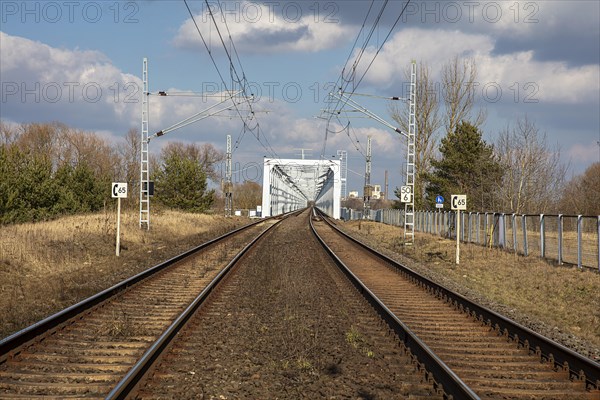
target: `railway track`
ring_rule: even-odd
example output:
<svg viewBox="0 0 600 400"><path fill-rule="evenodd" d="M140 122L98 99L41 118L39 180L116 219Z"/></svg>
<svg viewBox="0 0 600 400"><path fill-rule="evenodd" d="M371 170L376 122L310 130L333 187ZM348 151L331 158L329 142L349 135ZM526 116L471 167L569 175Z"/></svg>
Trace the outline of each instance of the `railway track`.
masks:
<svg viewBox="0 0 600 400"><path fill-rule="evenodd" d="M129 384L134 366L139 368L139 362L160 347L173 323L182 319L198 298L198 294L206 292L207 285L224 273L225 266L232 265L246 249L279 220L269 219L240 228L148 270L0 341L0 399L19 398L104 398L108 396L119 397L120 390L114 393L116 386Z"/></svg>
<svg viewBox="0 0 600 400"><path fill-rule="evenodd" d="M314 236L310 231L307 212L301 217L265 221L245 227L174 258L12 336L0 341L0 398L220 398L328 398L332 396L372 399L414 398L458 398L599 399L598 365L559 346L555 348L524 328L507 325L506 320L471 303L343 236L322 218L312 220ZM331 257L324 252L316 238L324 239ZM356 288L369 302L356 295Z"/></svg>
<svg viewBox="0 0 600 400"><path fill-rule="evenodd" d="M480 398L525 399L600 399L600 365L588 359L454 293L434 283L346 235L321 215L313 224L315 231L329 251L356 281L356 286L364 285L365 296L376 298L435 354ZM434 372L434 376L443 384L446 378L440 377Z"/></svg>
<svg viewBox="0 0 600 400"><path fill-rule="evenodd" d="M147 399L174 398L234 399L307 399L330 398L387 399L443 399L443 393L423 370L417 368L413 358L370 308L320 246L310 230L307 213L296 218L290 218L278 225L249 251L230 274L190 320L134 394L134 398Z"/></svg>

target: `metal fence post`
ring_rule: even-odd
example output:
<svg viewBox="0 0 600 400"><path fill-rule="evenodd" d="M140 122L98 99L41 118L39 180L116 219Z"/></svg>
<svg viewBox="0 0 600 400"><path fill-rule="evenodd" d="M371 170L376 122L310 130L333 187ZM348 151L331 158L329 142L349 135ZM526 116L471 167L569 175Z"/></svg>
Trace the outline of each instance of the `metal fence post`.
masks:
<svg viewBox="0 0 600 400"><path fill-rule="evenodd" d="M558 264L561 265L563 264L562 260L563 242L563 215L559 214L557 218L558 218L557 224L558 226Z"/></svg>
<svg viewBox="0 0 600 400"><path fill-rule="evenodd" d="M545 241L545 218L544 214L540 214L540 253L542 258L545 258L545 248L546 250Z"/></svg>
<svg viewBox="0 0 600 400"><path fill-rule="evenodd" d="M577 250L578 268L581 269L582 267L582 228L583 216L578 214L577 219Z"/></svg>
<svg viewBox="0 0 600 400"><path fill-rule="evenodd" d="M499 234L499 246L503 248L506 248L506 216L505 212L500 214L500 219L499 223L500 227Z"/></svg>
<svg viewBox="0 0 600 400"><path fill-rule="evenodd" d="M522 215L522 219L523 239L523 246L524 256L528 256L528 248L527 229L527 222L526 215Z"/></svg>
<svg viewBox="0 0 600 400"><path fill-rule="evenodd" d="M517 237L516 222L516 215L514 212L512 215L512 224L513 244L513 249L515 252L516 254L518 251Z"/></svg>
<svg viewBox="0 0 600 400"><path fill-rule="evenodd" d="M488 212L484 213L484 246L488 245L487 244L488 228L487 230L488 222L488 218L487 213Z"/></svg>
<svg viewBox="0 0 600 400"><path fill-rule="evenodd" d="M477 218L476 219L476 243L479 244L480 244L480 214L478 211L476 214Z"/></svg>
<svg viewBox="0 0 600 400"><path fill-rule="evenodd" d="M429 211L427 213L427 233L431 234L432 232L432 213L433 212Z"/></svg>
<svg viewBox="0 0 600 400"><path fill-rule="evenodd" d="M461 234L460 240L465 241L465 223L464 218L461 218L460 223L460 236Z"/></svg>
<svg viewBox="0 0 600 400"><path fill-rule="evenodd" d="M467 233L468 231L467 240L470 244L471 240L471 231L472 225L471 227L472 217L472 212L469 212L468 215L468 226Z"/></svg>
<svg viewBox="0 0 600 400"><path fill-rule="evenodd" d="M444 212L444 216L443 220L444 226L444 236L447 235L448 231L448 214L445 210Z"/></svg>
<svg viewBox="0 0 600 400"><path fill-rule="evenodd" d="M497 220L496 217L497 213L492 213L492 232L491 236L492 240L492 246L495 247L498 245L499 239L499 216Z"/></svg>

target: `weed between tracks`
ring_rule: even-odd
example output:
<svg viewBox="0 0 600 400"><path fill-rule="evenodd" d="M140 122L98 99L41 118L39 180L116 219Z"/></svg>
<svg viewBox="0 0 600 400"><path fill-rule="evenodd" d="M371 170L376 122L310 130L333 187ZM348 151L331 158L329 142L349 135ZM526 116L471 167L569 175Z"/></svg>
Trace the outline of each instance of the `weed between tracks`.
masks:
<svg viewBox="0 0 600 400"><path fill-rule="evenodd" d="M365 355L370 358L374 358L375 354L369 347L367 343L363 334L361 334L356 326L352 325L349 331L346 332L346 342L354 348L358 350Z"/></svg>
<svg viewBox="0 0 600 400"><path fill-rule="evenodd" d="M107 335L113 337L128 337L133 336L132 327L132 322L129 318L128 314L123 310L113 310L112 317L106 332Z"/></svg>

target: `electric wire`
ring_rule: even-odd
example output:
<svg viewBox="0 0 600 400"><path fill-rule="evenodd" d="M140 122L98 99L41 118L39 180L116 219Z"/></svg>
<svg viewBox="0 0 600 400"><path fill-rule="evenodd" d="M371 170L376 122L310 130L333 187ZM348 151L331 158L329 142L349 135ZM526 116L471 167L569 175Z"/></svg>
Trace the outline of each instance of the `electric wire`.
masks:
<svg viewBox="0 0 600 400"><path fill-rule="evenodd" d="M344 101L340 95L335 104L331 112L331 102L327 108L329 115L327 119L328 126L335 114L338 121L343 108L355 93L376 59L387 42L398 23L404 14L411 0L407 0L401 10L399 14L382 42L378 47L377 50L359 79L355 82L355 74L373 34L377 26L380 22L384 11L388 3L386 0L382 7L378 15L373 24L356 57L352 66L352 72L348 80L344 76L345 69L348 62L348 59L340 76L336 82L336 88L338 82L342 82L339 88L341 93L346 94ZM361 27L351 51L353 53L361 33L364 27ZM324 156L327 140L327 132L324 139L323 151L322 156ZM351 92L346 91L350 83L354 83ZM373 3L371 3L367 17L371 10ZM399 100L396 98L390 98L393 100Z"/></svg>
<svg viewBox="0 0 600 400"><path fill-rule="evenodd" d="M243 128L253 132L257 131L254 135L258 141L273 158L279 158L264 135L267 146L260 139L260 127L257 121L253 128L249 126L248 121L254 119L254 114L251 112L249 117L244 117L234 101L234 106L244 126ZM206 41L195 18L187 0L183 0L191 19L198 33L203 44L207 51L212 63L215 68L218 75L225 88L227 89L227 84L223 75L213 55L213 53L209 45ZM207 0L206 2L209 12L221 41L229 60L230 66L235 72L239 82L241 80L238 75L228 50L210 7ZM241 89L250 109L251 109L251 105L247 95L246 88L240 84L240 89Z"/></svg>
<svg viewBox="0 0 600 400"><path fill-rule="evenodd" d="M232 80L239 84L250 110L250 115L249 119L253 119L255 116L252 106L252 102L248 101L249 96L246 90L246 85L243 83L246 79L242 64L236 49L224 14L222 10L221 2L219 0L218 2L225 26L227 30L232 48L235 52L236 57L242 71L242 79L240 76L235 66L230 52L228 49L213 12L207 0L205 0L209 14L212 20L222 45L230 64L230 73ZM277 158L279 158L265 135L263 135L266 145L260 140L260 125L257 120L254 128L248 128L263 147ZM257 133L253 133L255 129Z"/></svg>

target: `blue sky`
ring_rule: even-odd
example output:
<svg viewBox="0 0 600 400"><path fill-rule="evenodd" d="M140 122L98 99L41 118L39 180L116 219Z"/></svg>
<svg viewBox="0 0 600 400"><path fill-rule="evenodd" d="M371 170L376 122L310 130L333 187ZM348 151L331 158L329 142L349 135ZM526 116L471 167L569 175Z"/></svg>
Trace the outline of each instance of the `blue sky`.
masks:
<svg viewBox="0 0 600 400"><path fill-rule="evenodd" d="M487 141L493 143L502 129L525 115L547 134L548 144L560 147L563 161L571 165L570 174L579 174L600 157L600 1L412 1L357 91L385 96L402 95L404 72L412 59L428 62L438 81L441 66L455 55L474 58L478 66L479 100L476 106L486 108L488 117L483 129ZM0 2L0 79L2 83L0 118L9 123L36 122L57 120L78 128L97 132L118 144L127 130L140 125L141 66L143 57L150 59L150 91L198 91L223 86L182 0L117 1L5 1ZM324 145L325 125L317 119L332 82L336 81L369 8L371 1L285 1L222 1L227 21L247 78L255 87L257 117L264 136L280 158L295 158L302 147L318 158ZM404 153L401 137L373 120L359 119L350 121L361 146L369 133L373 138L373 183L383 183L384 170L389 170L391 189L402 184ZM224 150L227 133L238 139L242 128L239 118L213 117L150 142L151 152L158 152L167 141L209 142ZM213 100L181 98L151 98L150 131L158 131L208 106ZM362 188L363 158L346 134L329 134L324 155L330 156L340 149L349 151L349 191ZM209 43L221 73L229 83L229 66L203 1L188 2ZM241 166L261 162L267 152L251 134L245 134L234 153L234 161ZM369 61L406 2L391 0L365 53ZM357 100L390 122L385 100ZM384 2L374 2L373 10L379 10ZM373 11L366 26L373 24Z"/></svg>

